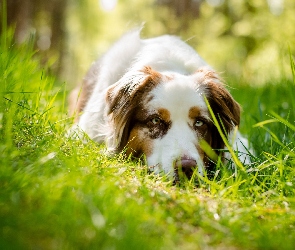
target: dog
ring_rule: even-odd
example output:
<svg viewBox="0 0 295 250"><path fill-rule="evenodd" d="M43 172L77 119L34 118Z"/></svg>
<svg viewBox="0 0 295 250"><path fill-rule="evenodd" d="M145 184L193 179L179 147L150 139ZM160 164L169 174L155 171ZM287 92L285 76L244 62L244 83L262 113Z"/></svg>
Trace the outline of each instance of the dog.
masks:
<svg viewBox="0 0 295 250"><path fill-rule="evenodd" d="M210 155L220 155L224 160L225 156L225 144L210 113L209 106L219 121L225 134L232 143L233 149L239 153L240 160L244 163L249 163L248 149L248 142L235 128L240 124L240 106L229 93L219 75L197 54L195 50L178 37L167 35L146 39L140 39L140 30L133 30L125 35L116 43L97 61L93 64L83 80L83 84L72 92L70 99L70 108L78 114L82 112L76 119L76 123L72 128L70 134L81 134L81 130L97 143L105 142L109 152L118 153L123 151L127 156L138 157L145 156L149 168L156 173L165 173L171 178L177 178L180 169L189 179L195 170L200 175L204 175L204 171L212 168L214 161Z"/></svg>

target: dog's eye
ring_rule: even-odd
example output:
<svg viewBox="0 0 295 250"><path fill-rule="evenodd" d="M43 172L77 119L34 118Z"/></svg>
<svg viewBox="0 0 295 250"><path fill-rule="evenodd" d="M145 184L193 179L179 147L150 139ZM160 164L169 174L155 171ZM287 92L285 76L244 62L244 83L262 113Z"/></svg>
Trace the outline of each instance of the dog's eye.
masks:
<svg viewBox="0 0 295 250"><path fill-rule="evenodd" d="M153 115L148 118L145 124L145 126L148 130L148 135L151 139L155 139L163 137L167 132L171 125L171 122L168 122L164 120L160 117L156 115Z"/></svg>
<svg viewBox="0 0 295 250"><path fill-rule="evenodd" d="M157 117L155 117L151 119L151 123L155 125L156 125L160 123L161 123L161 119Z"/></svg>
<svg viewBox="0 0 295 250"><path fill-rule="evenodd" d="M196 121L194 125L196 127L200 127L204 125L204 121L200 120L196 120Z"/></svg>
<svg viewBox="0 0 295 250"><path fill-rule="evenodd" d="M153 117L148 120L147 125L150 127L158 127L163 125L164 124L162 119L156 116L157 117Z"/></svg>

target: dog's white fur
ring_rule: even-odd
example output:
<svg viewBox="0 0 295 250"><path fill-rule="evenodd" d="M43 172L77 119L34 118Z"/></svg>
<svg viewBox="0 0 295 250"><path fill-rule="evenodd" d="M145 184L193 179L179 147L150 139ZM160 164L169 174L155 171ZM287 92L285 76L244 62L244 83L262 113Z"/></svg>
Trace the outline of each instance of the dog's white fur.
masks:
<svg viewBox="0 0 295 250"><path fill-rule="evenodd" d="M172 177L175 173L175 168L183 165L190 168L196 165L201 175L206 167L205 153L200 145L201 140L207 140L207 144L218 145L223 145L222 141L216 144L213 140L221 140L216 134L210 133L215 128L211 121L211 117L204 99L204 95L212 105L212 109L216 108L216 116L221 115L221 122L227 123L227 132L229 136L239 122L239 106L225 89L219 77L207 63L188 45L176 37L167 35L149 39L140 39L140 29L124 35L93 67L95 71L84 82L82 97L83 101L78 104L78 111L83 110L82 114L71 132L81 130L88 134L90 138L98 142L105 141L108 149L116 152L126 149L128 154L138 155L145 154L149 166L157 173L162 172L166 173ZM247 153L248 142L237 132L233 144L234 149L241 152L241 161L248 163L249 159ZM72 96L72 102L77 101Z"/></svg>

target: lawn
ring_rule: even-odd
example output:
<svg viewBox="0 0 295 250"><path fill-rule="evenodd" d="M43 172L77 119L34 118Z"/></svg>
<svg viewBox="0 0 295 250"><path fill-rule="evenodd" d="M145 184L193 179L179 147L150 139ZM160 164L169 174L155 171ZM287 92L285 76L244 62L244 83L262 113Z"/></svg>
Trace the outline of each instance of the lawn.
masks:
<svg viewBox="0 0 295 250"><path fill-rule="evenodd" d="M48 74L46 68L41 67L37 56L29 43L17 47L12 41L12 32L8 30L1 38L0 59L1 90L0 95L0 249L295 249L295 198L294 194L295 176L295 140L294 136L295 104L295 82L284 79L257 87L253 87L234 80L229 80L230 91L243 107L241 130L251 141L255 154L252 158L253 164L233 171L219 163L214 180L204 177L196 184L187 180L176 186L164 177L148 174L143 162L133 162L121 155L112 158L104 154L104 146L90 141L87 145L64 136L72 121L67 115L66 99L67 93L65 84L58 81ZM294 72L294 64L291 59L290 65Z"/></svg>

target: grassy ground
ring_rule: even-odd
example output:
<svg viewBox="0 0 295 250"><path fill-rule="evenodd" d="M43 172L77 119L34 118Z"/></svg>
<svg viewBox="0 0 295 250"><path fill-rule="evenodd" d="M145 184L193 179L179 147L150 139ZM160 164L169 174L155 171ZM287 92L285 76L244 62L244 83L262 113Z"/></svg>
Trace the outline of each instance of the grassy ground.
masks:
<svg viewBox="0 0 295 250"><path fill-rule="evenodd" d="M129 162L121 155L113 159L101 153L105 147L91 142L85 145L78 141L72 141L64 136L65 131L71 122L66 115L66 97L65 86L46 74L40 67L29 44L17 47L11 42L12 33L1 36L0 61L1 88L0 97L0 249L293 249L295 245L295 198L294 194L295 176L294 128L295 112L295 83L286 80L255 88L233 82L231 92L244 108L241 131L249 137L256 152L252 166L237 169L235 174L220 164L215 180L211 181L204 178L197 187L186 181L176 187L163 178L146 173L146 168L139 162Z"/></svg>

